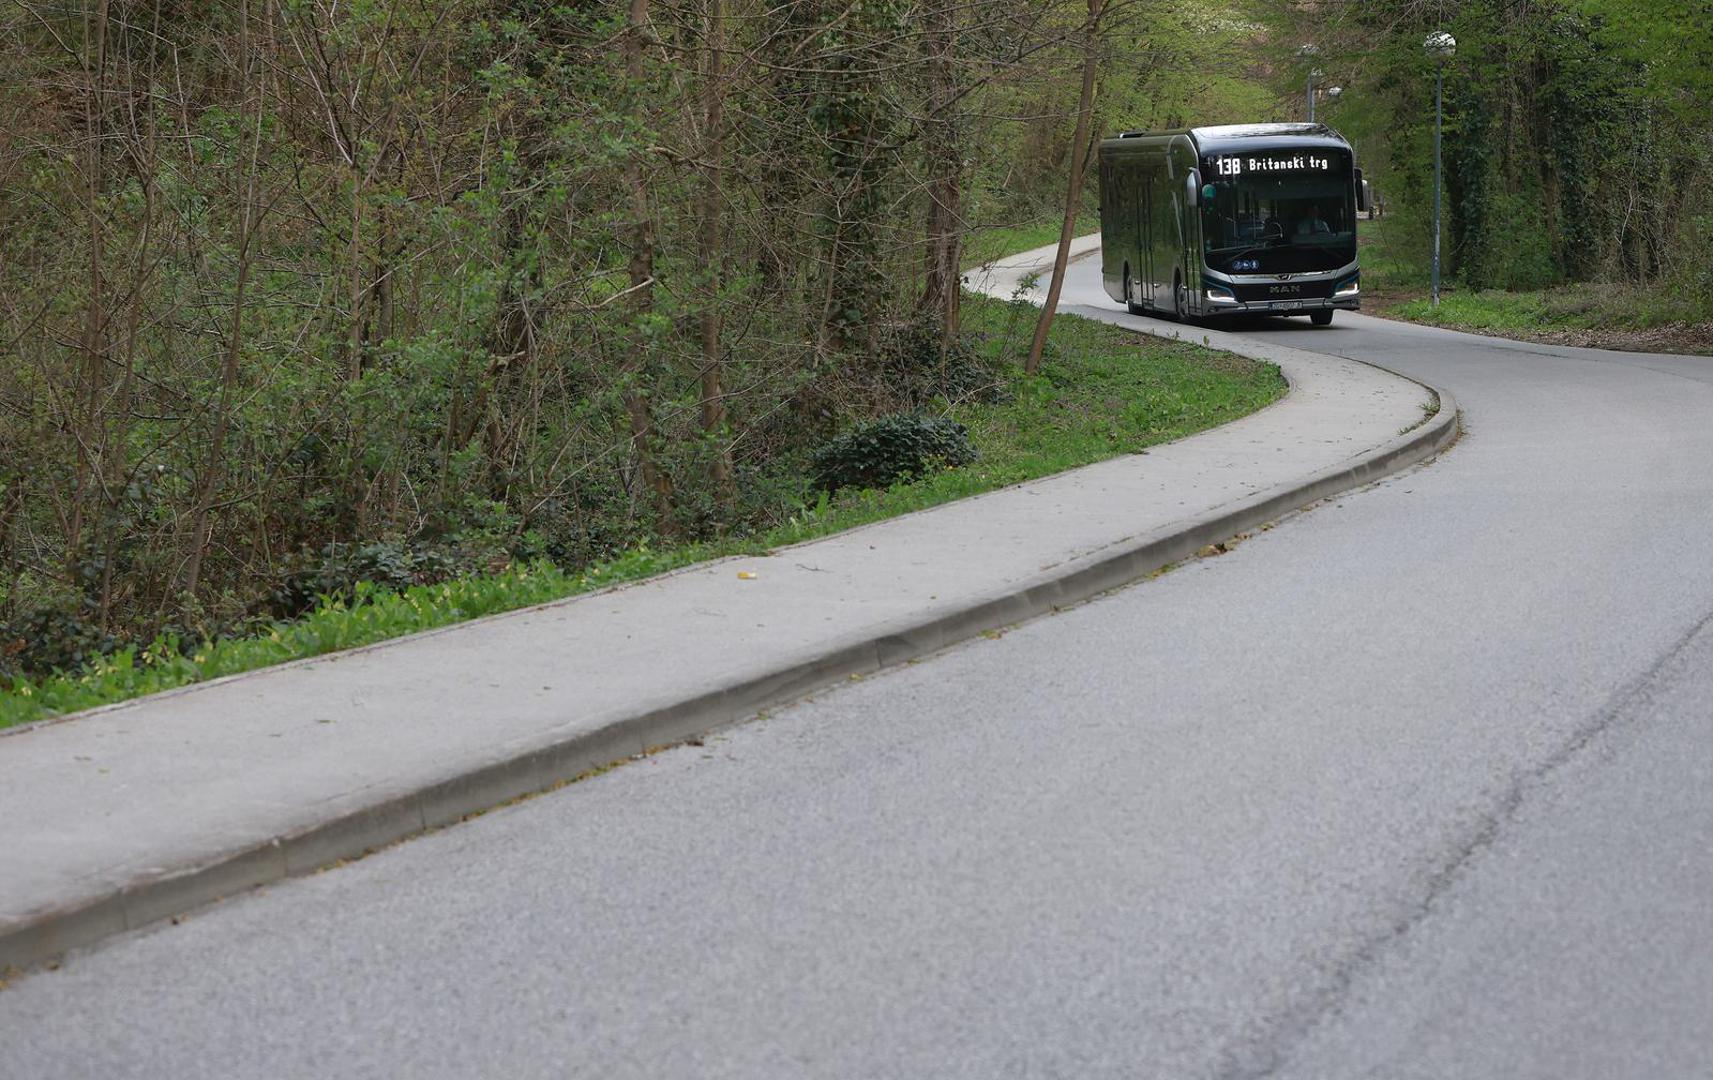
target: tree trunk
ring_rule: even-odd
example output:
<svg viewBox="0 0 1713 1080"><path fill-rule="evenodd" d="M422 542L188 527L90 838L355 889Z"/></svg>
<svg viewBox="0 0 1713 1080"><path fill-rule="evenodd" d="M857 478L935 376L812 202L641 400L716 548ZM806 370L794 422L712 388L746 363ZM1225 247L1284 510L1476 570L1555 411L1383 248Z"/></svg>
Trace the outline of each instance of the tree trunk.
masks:
<svg viewBox="0 0 1713 1080"><path fill-rule="evenodd" d="M733 495L733 468L729 443L725 435L727 413L722 382L723 355L720 295L724 278L721 246L723 237L721 215L723 199L724 109L725 0L707 0L706 57L703 86L704 104L704 184L699 212L701 219L701 264L708 277L705 305L700 318L701 367L700 376L700 419L712 450L711 477L717 497L728 503Z"/></svg>
<svg viewBox="0 0 1713 1080"><path fill-rule="evenodd" d="M1069 255L1069 250L1082 191L1098 61L1099 24L1105 0L1088 0L1088 20L1085 31L1083 76L1076 124L1071 151L1071 163L1061 228L1052 277L1024 369L1027 375L1038 374L1045 345L1061 292Z"/></svg>
<svg viewBox="0 0 1713 1080"><path fill-rule="evenodd" d="M183 580L183 592L194 595L200 582L203 562L211 537L209 517L224 471L225 444L229 434L241 359L247 282L253 261L253 239L261 217L257 188L263 116L261 102L255 101L248 2L239 0L239 39L242 110L254 109L249 159L234 230L237 267L229 334L222 367L220 390L206 464L198 481L193 507L190 545Z"/></svg>
<svg viewBox="0 0 1713 1080"><path fill-rule="evenodd" d="M363 277L361 253L362 205L365 177L361 167L358 149L353 146L350 170L351 186L350 231L347 253L348 298L349 304L345 343L347 380L354 382L361 377L363 369L363 339L364 299L367 287Z"/></svg>
<svg viewBox="0 0 1713 1080"><path fill-rule="evenodd" d="M649 341L641 325L653 312L652 295L654 244L654 229L646 172L648 148L640 143L630 151L625 170L632 212L628 310L630 319L622 395L642 481L654 502L659 528L669 536L673 531L673 490L671 480L655 461L655 436L652 413L644 385L648 375ZM648 0L630 0L628 27L623 39L623 51L632 102L632 115L640 118L645 111L643 86L646 74L643 52L649 17Z"/></svg>
<svg viewBox="0 0 1713 1080"><path fill-rule="evenodd" d="M950 0L937 0L927 14L929 95L924 134L928 204L925 251L925 285L918 311L940 323L942 356L959 331L961 287L959 264L963 229L960 214L963 150L960 126L955 111L957 92L955 61L956 9Z"/></svg>
<svg viewBox="0 0 1713 1080"><path fill-rule="evenodd" d="M109 13L107 0L96 0L93 10L85 8L85 137L87 150L84 207L89 240L87 290L81 363L76 385L73 427L76 460L70 514L66 536L67 569L74 575L81 560L86 509L92 498L91 488L99 486L99 465L102 423L100 398L105 379L107 322L104 259L105 226L102 199L104 187L107 44Z"/></svg>
<svg viewBox="0 0 1713 1080"><path fill-rule="evenodd" d="M133 98L141 98L141 106L146 110L141 131L134 119L128 134L135 147L133 154L143 196L143 222L133 250L129 306L123 346L123 369L112 407L113 427L108 445L105 485L107 506L117 509L128 481L129 452L140 333L150 277L156 264L153 241L158 201L158 123L156 111L157 52L150 49L144 94L136 95L137 77L133 67L127 80ZM98 600L101 620L106 625L112 613L119 548L123 538L117 514L109 513L103 550L102 576ZM150 33L158 36L161 17L161 1L153 0Z"/></svg>

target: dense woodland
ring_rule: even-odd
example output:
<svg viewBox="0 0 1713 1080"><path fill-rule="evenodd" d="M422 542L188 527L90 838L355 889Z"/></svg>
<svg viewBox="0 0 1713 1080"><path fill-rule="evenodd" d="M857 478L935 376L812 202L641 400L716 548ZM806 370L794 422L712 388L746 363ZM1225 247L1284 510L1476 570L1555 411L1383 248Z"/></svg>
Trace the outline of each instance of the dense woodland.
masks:
<svg viewBox="0 0 1713 1080"><path fill-rule="evenodd" d="M91 653L168 628L205 636L292 614L359 577L400 584L542 558L572 568L631 548L761 529L814 498L812 455L855 423L923 412L992 383L962 339L959 282L972 238L1027 225L1054 234L1078 146L1113 128L1301 118L1300 41L1321 43L1320 66L1349 89L1322 117L1343 128L1424 245L1433 79L1420 39L1443 24L1463 43L1446 77L1451 264L1472 284L1519 288L1579 279L1643 283L1695 300L1713 294L1709 100L1713 18L1699 1L1635 5L1616 0L1304 0L780 0L578 0L557 4L492 0L5 1L0 7L0 621L9 626L0 673L72 666Z"/></svg>
<svg viewBox="0 0 1713 1080"><path fill-rule="evenodd" d="M1713 4L1705 0L1366 0L1308 5L1318 13L1300 25L1318 33L1324 77L1356 88L1328 113L1385 179L1425 253L1431 192L1433 67L1420 47L1428 32L1445 28L1459 41L1456 57L1444 68L1446 248L1451 268L1468 288L1530 289L1583 280L1635 284L1673 293L1688 313L1713 318L1713 169Z"/></svg>

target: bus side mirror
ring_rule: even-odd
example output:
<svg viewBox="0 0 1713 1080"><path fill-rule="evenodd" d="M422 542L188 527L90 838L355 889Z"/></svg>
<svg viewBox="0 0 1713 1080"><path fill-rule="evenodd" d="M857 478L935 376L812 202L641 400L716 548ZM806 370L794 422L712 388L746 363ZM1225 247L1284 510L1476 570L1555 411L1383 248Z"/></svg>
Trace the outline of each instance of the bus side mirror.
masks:
<svg viewBox="0 0 1713 1080"><path fill-rule="evenodd" d="M1369 188L1361 169L1355 169L1354 174L1357 208L1358 212L1368 212L1370 208Z"/></svg>
<svg viewBox="0 0 1713 1080"><path fill-rule="evenodd" d="M1186 187L1187 191L1186 206L1193 208L1198 206L1201 189L1200 179L1198 170L1190 169L1186 176Z"/></svg>

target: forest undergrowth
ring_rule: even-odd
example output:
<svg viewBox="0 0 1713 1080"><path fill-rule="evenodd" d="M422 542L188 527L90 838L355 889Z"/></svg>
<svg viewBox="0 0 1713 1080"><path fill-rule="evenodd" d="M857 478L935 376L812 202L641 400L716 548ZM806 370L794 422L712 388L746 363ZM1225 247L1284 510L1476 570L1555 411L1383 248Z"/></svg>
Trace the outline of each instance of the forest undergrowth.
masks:
<svg viewBox="0 0 1713 1080"><path fill-rule="evenodd" d="M147 643L111 644L67 671L17 676L0 698L0 728L555 600L729 555L758 553L1139 450L1241 417L1276 400L1286 388L1277 368L1189 344L1170 342L1069 315L1056 319L1045 362L1038 376L1024 376L1019 364L1034 324L1035 306L966 295L963 334L958 342L954 397L937 391L892 424L937 424L964 448L959 465L949 466L942 455L917 456L900 440L828 441L822 453L806 459L767 526L708 540L641 542L614 558L582 566L565 566L527 548L489 555L501 565L475 571L401 547L379 545L340 563L340 571L295 587L310 591L300 615L290 618L258 618L218 637L162 632ZM829 450L846 455L837 465L880 481L871 487L823 484Z"/></svg>

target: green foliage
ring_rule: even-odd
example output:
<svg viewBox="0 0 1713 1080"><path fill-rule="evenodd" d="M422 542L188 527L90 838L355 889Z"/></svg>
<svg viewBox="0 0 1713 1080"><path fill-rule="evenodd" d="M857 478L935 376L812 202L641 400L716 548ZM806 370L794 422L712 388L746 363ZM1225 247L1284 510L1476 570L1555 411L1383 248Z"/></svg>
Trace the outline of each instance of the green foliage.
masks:
<svg viewBox="0 0 1713 1080"><path fill-rule="evenodd" d="M1702 0L1570 0L1571 8L1586 17L1588 26L1601 47L1623 56L1646 72L1648 94L1667 108L1677 111L1693 122L1706 120L1706 104L1713 91L1713 14Z"/></svg>
<svg viewBox="0 0 1713 1080"><path fill-rule="evenodd" d="M814 486L822 491L836 492L844 488L882 488L924 477L938 470L968 464L978 457L964 426L945 417L916 414L893 414L870 421L818 448L813 454Z"/></svg>
<svg viewBox="0 0 1713 1080"><path fill-rule="evenodd" d="M1364 289L1372 292L1427 288L1430 282L1431 256L1427 238L1412 222L1389 215L1378 219L1362 221L1359 226L1359 258Z"/></svg>
<svg viewBox="0 0 1713 1080"><path fill-rule="evenodd" d="M1562 261L1555 257L1538 191L1528 191L1512 194L1501 189L1478 199L1469 200L1463 232L1468 237L1460 270L1461 279L1470 287L1521 290L1545 288L1563 279Z"/></svg>
<svg viewBox="0 0 1713 1080"><path fill-rule="evenodd" d="M1275 400L1287 387L1277 368L1191 345L1141 336L1104 323L1062 314L1054 320L1050 348L1039 376L1023 377L1016 348L1027 344L1036 311L1032 305L989 301L970 308L966 325L982 337L983 347L1009 374L1009 396L993 406L954 409L951 415L967 425L983 460L957 473L977 474L989 481L1008 483L1139 450L1235 419ZM934 479L952 481L953 472Z"/></svg>
<svg viewBox="0 0 1713 1080"><path fill-rule="evenodd" d="M1446 292L1436 312L1427 299L1412 300L1394 308L1392 314L1410 320L1481 331L1530 333L1569 330L1619 331L1643 331L1680 324L1713 321L1713 303L1704 298L1700 306L1691 306L1658 291L1617 284L1580 284L1547 290L1525 291L1486 290Z"/></svg>
<svg viewBox="0 0 1713 1080"><path fill-rule="evenodd" d="M938 321L916 318L892 328L881 338L879 355L880 375L888 389L913 407L921 407L936 399L989 401L1002 392L1003 382L1000 376L977 352L968 336L960 334L947 340Z"/></svg>
<svg viewBox="0 0 1713 1080"><path fill-rule="evenodd" d="M559 570L548 565L514 569L495 576L463 578L431 586L413 586L401 592L388 592L363 581L354 588L349 599L324 599L314 611L296 622L276 624L260 635L192 644L170 635L158 637L145 648L126 647L89 665L77 673L21 684L0 697L0 727L54 714L69 712L292 660L325 654L556 598L574 590ZM575 583L587 587L596 583L593 578Z"/></svg>
<svg viewBox="0 0 1713 1080"><path fill-rule="evenodd" d="M1643 282L1685 295L1703 288L1694 270L1705 263L1690 239L1694 221L1713 209L1713 122L1698 91L1713 61L1710 20L1689 18L1686 3L1634 4L1609 0L1551 0L1519 6L1506 0L1465 0L1432 7L1405 0L1374 0L1314 14L1302 32L1322 40L1325 65L1361 57L1360 77L1326 117L1354 138L1372 183L1389 198L1389 249L1425 260L1431 221L1435 68L1420 46L1429 30L1447 29L1458 39L1457 56L1444 67L1445 259L1448 275L1472 289L1536 290L1569 281Z"/></svg>
<svg viewBox="0 0 1713 1080"><path fill-rule="evenodd" d="M1204 125L1295 119L1302 98L1282 103L1259 74L1266 60L1267 20L1277 16L1276 5L1250 0L1156 0L1134 18L1117 22L1112 29L1108 59L1102 70L1100 111L1109 118L1107 129L1164 129Z"/></svg>
<svg viewBox="0 0 1713 1080"><path fill-rule="evenodd" d="M0 620L89 601L101 632L124 644L231 633L373 580L400 587L539 556L572 573L648 542L688 543L762 534L801 507L809 452L835 432L891 412L996 403L1007 382L972 340L935 334L956 307L924 283L924 253L956 260L961 231L977 238L968 259L1053 239L1070 149L1082 3L964 5L871 0L846 8L799 0L729 17L716 50L706 10L653 0L635 71L627 61L629 6L609 0L570 5L432 0L405 9L369 1L329 7L291 0L249 14L218 6L163 8L158 26L105 10L0 8L0 126L17 152L0 155L0 402ZM1255 0L1169 0L1133 22L1120 5L1103 25L1102 126L1166 122L1146 109L1240 120L1265 88L1241 61ZM84 55L95 20L105 19L103 55ZM931 190L945 231L924 236ZM725 120L706 119L712 90Z"/></svg>
<svg viewBox="0 0 1713 1080"><path fill-rule="evenodd" d="M964 264L969 267L978 267L1006 256L1057 243L1063 214L1055 211L1038 215L1028 220L997 223L983 227L969 237L964 248ZM1099 215L1091 208L1086 208L1079 213L1073 227L1073 237L1099 231Z"/></svg>
<svg viewBox="0 0 1713 1080"><path fill-rule="evenodd" d="M20 679L41 676L56 672L75 672L98 662L119 647L116 638L101 627L98 611L91 610L85 603L42 604L0 626L0 686L8 686Z"/></svg>
<svg viewBox="0 0 1713 1080"><path fill-rule="evenodd" d="M966 319L984 361L1000 372L1007 390L993 401L955 404L939 424L964 430L981 457L912 482L804 496L809 479L800 473L779 481L777 517L754 534L665 546L639 542L612 557L573 572L544 561L515 564L494 574L469 573L441 582L388 590L363 581L338 595L324 595L309 614L295 621L274 623L255 634L209 642L193 635L162 635L145 647L128 646L69 675L19 679L0 699L0 727L123 700L212 678L365 644L561 598L725 555L753 554L1134 451L1242 416L1275 400L1286 390L1277 368L1187 345L1140 337L1106 324L1062 314L1053 324L1053 355L1037 378L1024 377L1016 363L1033 327L1032 308L971 296L964 299ZM339 565L368 561L396 579L417 569L406 553L393 549L362 554L341 548Z"/></svg>
<svg viewBox="0 0 1713 1080"><path fill-rule="evenodd" d="M291 619L328 601L352 601L360 586L400 592L413 585L438 583L455 575L456 562L443 551L414 549L395 541L357 544L330 543L319 552L290 560L277 586L266 596L264 611L275 618Z"/></svg>
<svg viewBox="0 0 1713 1080"><path fill-rule="evenodd" d="M1155 0L1145 5L1106 5L1093 123L1096 136L1123 130L1290 119L1296 116L1267 83L1266 20L1277 15L1274 0ZM991 111L1027 117L1020 123L992 124L981 136L992 152L976 159L970 194L974 232L966 264L977 265L993 257L1055 241L1062 212L1079 85L1063 66L1051 77L1002 82L993 89ZM1086 11L1086 4L1042 6L1038 14L1070 42ZM1086 180L1079 235L1099 227L1092 180Z"/></svg>

